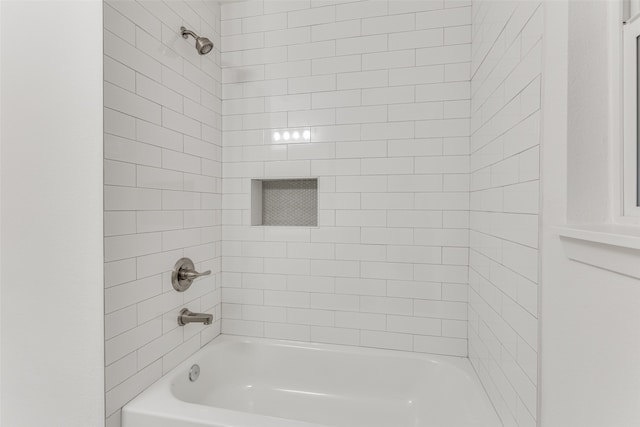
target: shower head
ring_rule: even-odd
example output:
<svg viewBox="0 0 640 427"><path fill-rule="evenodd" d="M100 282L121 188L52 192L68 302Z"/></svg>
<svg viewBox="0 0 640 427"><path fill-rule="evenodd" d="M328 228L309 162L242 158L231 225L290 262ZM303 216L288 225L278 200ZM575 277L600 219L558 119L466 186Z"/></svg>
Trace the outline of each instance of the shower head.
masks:
<svg viewBox="0 0 640 427"><path fill-rule="evenodd" d="M200 55L205 55L211 52L214 46L212 42L208 38L202 37L197 36L193 31L188 30L183 26L181 29L181 34L184 39L187 39L190 34L196 41L195 45L196 49Z"/></svg>

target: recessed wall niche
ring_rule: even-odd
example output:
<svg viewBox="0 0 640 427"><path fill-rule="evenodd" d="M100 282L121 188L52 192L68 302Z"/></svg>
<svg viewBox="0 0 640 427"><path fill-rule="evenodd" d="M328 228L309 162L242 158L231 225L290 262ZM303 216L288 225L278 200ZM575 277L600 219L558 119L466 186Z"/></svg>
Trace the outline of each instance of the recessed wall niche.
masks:
<svg viewBox="0 0 640 427"><path fill-rule="evenodd" d="M317 226L318 209L317 194L317 178L310 179L306 178L294 179L256 179L251 182L251 224L267 226Z"/></svg>

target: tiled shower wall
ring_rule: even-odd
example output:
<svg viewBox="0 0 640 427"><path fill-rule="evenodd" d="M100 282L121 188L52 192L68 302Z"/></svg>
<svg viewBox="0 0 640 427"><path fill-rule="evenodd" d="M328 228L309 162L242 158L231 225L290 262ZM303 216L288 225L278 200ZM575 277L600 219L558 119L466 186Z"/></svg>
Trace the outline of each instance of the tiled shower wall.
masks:
<svg viewBox="0 0 640 427"><path fill-rule="evenodd" d="M219 334L220 326L221 119L219 50L203 57L197 54L193 39L183 40L179 33L182 25L209 38L220 47L219 5L212 1L158 1L109 0L104 3L104 60L105 256L106 414L108 427L120 426L120 408L138 393ZM184 294L174 291L170 282L170 272L177 260L184 256L192 258L198 270L212 269L211 277L199 279ZM216 321L212 326L192 325L178 327L176 319L182 307L214 314Z"/></svg>
<svg viewBox="0 0 640 427"><path fill-rule="evenodd" d="M473 38L471 94L471 155L469 307L469 355L505 426L534 426L536 417L537 364L539 161L541 46L543 6L538 2L523 1L516 2L473 1Z"/></svg>
<svg viewBox="0 0 640 427"><path fill-rule="evenodd" d="M386 348L467 356L467 300L469 220L469 141L471 34L471 2L455 0L291 1L263 0L222 4L223 156L222 333ZM318 178L319 227L251 226L251 178ZM274 141L273 133L289 130L310 131L311 142Z"/></svg>

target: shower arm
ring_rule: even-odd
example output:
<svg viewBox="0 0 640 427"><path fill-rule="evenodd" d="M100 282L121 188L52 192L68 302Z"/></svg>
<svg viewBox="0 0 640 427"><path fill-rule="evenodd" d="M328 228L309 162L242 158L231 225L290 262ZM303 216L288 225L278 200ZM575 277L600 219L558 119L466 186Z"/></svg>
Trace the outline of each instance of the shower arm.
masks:
<svg viewBox="0 0 640 427"><path fill-rule="evenodd" d="M196 41L199 37L193 31L189 30L184 27L181 27L181 34L184 39L188 39L188 36L190 35L196 39Z"/></svg>

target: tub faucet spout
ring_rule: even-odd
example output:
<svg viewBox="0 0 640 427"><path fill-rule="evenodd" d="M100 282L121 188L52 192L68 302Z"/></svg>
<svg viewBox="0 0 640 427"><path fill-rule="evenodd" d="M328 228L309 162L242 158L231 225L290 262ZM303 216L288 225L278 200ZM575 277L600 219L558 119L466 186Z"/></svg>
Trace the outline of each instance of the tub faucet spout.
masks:
<svg viewBox="0 0 640 427"><path fill-rule="evenodd" d="M181 327L189 323L202 323L206 325L210 325L213 319L213 315L204 313L194 313L189 310L185 308L185 309L181 310L178 317L178 323Z"/></svg>

